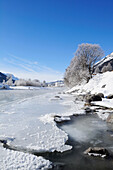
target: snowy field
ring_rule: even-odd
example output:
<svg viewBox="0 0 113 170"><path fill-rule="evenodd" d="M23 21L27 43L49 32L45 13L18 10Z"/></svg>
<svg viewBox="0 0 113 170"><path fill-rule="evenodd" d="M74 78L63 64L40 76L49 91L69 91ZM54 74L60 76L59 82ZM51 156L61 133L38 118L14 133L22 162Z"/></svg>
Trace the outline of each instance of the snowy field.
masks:
<svg viewBox="0 0 113 170"><path fill-rule="evenodd" d="M74 96L67 94L63 94L63 88L37 88L39 89L15 90L1 90L0 93L0 140L6 140L8 145L12 148L16 148L16 151L7 149L7 150L3 148L2 143L0 146L0 169L6 169L4 170L15 169L44 169L51 168L51 162L48 160L46 160L42 157L37 157L32 153L37 152L46 152L44 151L54 152L55 150L59 152L63 152L71 149L73 147L65 144L68 139L68 135L62 130L57 127L54 118L55 115L59 115L63 116L59 119L65 120L63 119L69 119L68 115L77 114L82 114L85 112L81 108L83 105L83 103L79 104L73 102L74 100Z"/></svg>

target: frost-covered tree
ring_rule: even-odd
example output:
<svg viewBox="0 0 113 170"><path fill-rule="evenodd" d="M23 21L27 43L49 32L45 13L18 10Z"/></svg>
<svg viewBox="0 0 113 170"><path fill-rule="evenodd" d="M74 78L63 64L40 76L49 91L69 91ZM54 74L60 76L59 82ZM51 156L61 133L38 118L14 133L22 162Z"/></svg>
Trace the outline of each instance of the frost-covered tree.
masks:
<svg viewBox="0 0 113 170"><path fill-rule="evenodd" d="M27 79L29 80L22 79L18 79L20 80L16 80L15 83L16 86L33 86L40 87L41 85L40 81L39 80L35 80Z"/></svg>
<svg viewBox="0 0 113 170"><path fill-rule="evenodd" d="M6 84L4 79L2 83L4 86Z"/></svg>
<svg viewBox="0 0 113 170"><path fill-rule="evenodd" d="M42 82L42 86L45 87L47 86L47 84L45 80Z"/></svg>
<svg viewBox="0 0 113 170"><path fill-rule="evenodd" d="M66 70L64 77L64 82L66 85L71 87L78 84L79 83L83 83L81 82L85 81L89 82L88 81L92 76L92 74L94 70L94 64L99 60L100 60L103 55L104 54L102 49L101 48L98 44L90 44L86 43L85 45L84 43L79 45L74 57L71 62L69 67Z"/></svg>
<svg viewBox="0 0 113 170"><path fill-rule="evenodd" d="M16 80L14 84L16 85L14 86L26 86L26 80L22 79L18 79L20 80Z"/></svg>

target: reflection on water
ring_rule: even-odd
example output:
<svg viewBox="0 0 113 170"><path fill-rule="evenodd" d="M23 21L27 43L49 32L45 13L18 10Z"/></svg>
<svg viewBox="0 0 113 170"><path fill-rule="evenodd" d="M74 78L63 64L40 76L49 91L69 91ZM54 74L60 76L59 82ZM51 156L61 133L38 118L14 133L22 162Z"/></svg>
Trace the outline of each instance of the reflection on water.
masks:
<svg viewBox="0 0 113 170"><path fill-rule="evenodd" d="M53 156L51 160L56 163L59 164L61 163L62 166L60 166L53 169L75 170L113 170L113 158L106 159L97 157L91 157L83 154L84 151L91 146L92 147L96 146L100 147L104 147L108 149L110 152L113 145L113 137L110 136L109 130L112 129L113 129L113 125L108 126L105 122L98 118L97 115L90 115L88 116L83 116L73 117L71 122L67 123L63 123L63 125L60 125L60 128L67 132L69 135L69 139L68 144L71 144L73 147L72 151L57 156L58 155Z"/></svg>

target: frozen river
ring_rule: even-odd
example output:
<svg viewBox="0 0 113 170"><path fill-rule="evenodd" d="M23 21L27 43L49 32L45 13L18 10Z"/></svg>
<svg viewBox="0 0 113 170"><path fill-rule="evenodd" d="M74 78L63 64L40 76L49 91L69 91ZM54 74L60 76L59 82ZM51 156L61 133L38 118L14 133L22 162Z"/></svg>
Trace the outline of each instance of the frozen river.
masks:
<svg viewBox="0 0 113 170"><path fill-rule="evenodd" d="M51 152L58 151L62 152L68 150L72 148L71 146L64 144L68 139L68 135L62 130L57 127L54 121L54 115L66 115L70 113L72 108L72 103L67 101L72 101L72 97L68 96L63 99L63 93L61 97L58 97L58 92L63 92L63 88L41 88L43 89L31 90L1 90L0 93L0 140L6 140L8 145L14 148L18 148L15 150L21 151L25 151L30 153L39 152L43 152L47 151ZM6 170L11 162L14 162L14 156L17 151L12 151L9 155L9 152L3 149L2 145L0 148L1 154L0 156L1 166L5 166ZM18 156L16 159L22 159ZM19 155L23 153L18 153ZM11 160L8 158L11 157ZM5 164L4 162L5 159Z"/></svg>
<svg viewBox="0 0 113 170"><path fill-rule="evenodd" d="M105 121L103 121L96 116L98 115L92 115L86 116L84 111L82 108L84 103L75 101L75 96L67 94L63 94L64 88L38 88L40 89L26 90L1 90L0 93L0 141L5 141L10 149L6 149L3 147L3 143L0 143L0 169L7 170L17 170L15 169L25 170L48 169L52 168L52 163L59 165L56 169L60 169L63 165L63 170L72 169L84 169L91 170L91 166L93 163L93 170L96 166L96 170L102 170L106 168L112 169L113 165L112 161L108 160L96 159L88 157L83 155L84 150L91 146L100 146L107 147L107 149L113 150L112 143L113 137L108 133L109 129L113 129L112 124L109 128ZM70 119L69 115L83 114L80 116L76 116L70 121L57 126L54 120L54 116L61 116L61 119ZM40 155L44 155L44 157L40 156L34 156L39 154ZM48 155L44 154L46 153L51 153Z"/></svg>

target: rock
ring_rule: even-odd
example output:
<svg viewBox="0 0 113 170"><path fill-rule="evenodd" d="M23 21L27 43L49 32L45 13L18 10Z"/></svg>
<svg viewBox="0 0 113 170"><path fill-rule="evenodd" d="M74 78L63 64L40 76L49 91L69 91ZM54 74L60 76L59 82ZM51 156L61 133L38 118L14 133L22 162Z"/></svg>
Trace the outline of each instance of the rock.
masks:
<svg viewBox="0 0 113 170"><path fill-rule="evenodd" d="M6 144L7 142L7 140L1 140L0 138L0 143Z"/></svg>
<svg viewBox="0 0 113 170"><path fill-rule="evenodd" d="M102 98L104 98L104 95L105 94L101 93L96 94Z"/></svg>
<svg viewBox="0 0 113 170"><path fill-rule="evenodd" d="M106 119L107 123L113 123L113 114L110 114L107 119L107 121Z"/></svg>
<svg viewBox="0 0 113 170"><path fill-rule="evenodd" d="M106 97L108 99L112 99L113 98L113 94L111 94Z"/></svg>
<svg viewBox="0 0 113 170"><path fill-rule="evenodd" d="M91 113L92 111L93 110L89 107L86 107L85 110L86 113Z"/></svg>
<svg viewBox="0 0 113 170"><path fill-rule="evenodd" d="M51 101L57 100L61 100L63 99L59 96L55 96L54 98L51 98Z"/></svg>
<svg viewBox="0 0 113 170"><path fill-rule="evenodd" d="M60 98L60 96L55 96L55 98Z"/></svg>
<svg viewBox="0 0 113 170"><path fill-rule="evenodd" d="M78 95L77 97L76 95L75 101L79 101L77 100L81 101L84 101L85 97L85 95Z"/></svg>
<svg viewBox="0 0 113 170"><path fill-rule="evenodd" d="M54 121L57 123L61 123L67 121L71 120L69 119L71 118L67 116L63 116L55 115L54 117Z"/></svg>
<svg viewBox="0 0 113 170"><path fill-rule="evenodd" d="M106 86L106 84L101 87L101 88L105 88Z"/></svg>
<svg viewBox="0 0 113 170"><path fill-rule="evenodd" d="M86 103L91 103L93 101L102 101L102 97L101 96L97 94L98 95L92 94L94 95L87 95L86 98Z"/></svg>
<svg viewBox="0 0 113 170"><path fill-rule="evenodd" d="M109 152L107 151L108 150L102 147L90 147L83 153L88 155L91 156L96 156L103 157L103 158L107 156L109 156Z"/></svg>

